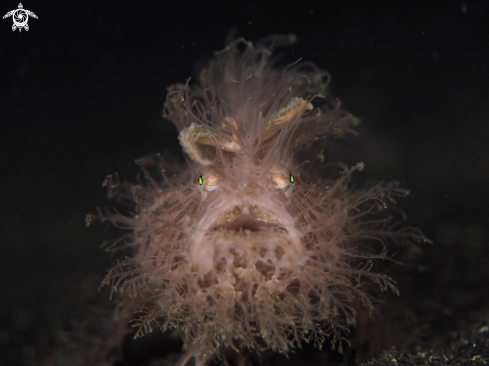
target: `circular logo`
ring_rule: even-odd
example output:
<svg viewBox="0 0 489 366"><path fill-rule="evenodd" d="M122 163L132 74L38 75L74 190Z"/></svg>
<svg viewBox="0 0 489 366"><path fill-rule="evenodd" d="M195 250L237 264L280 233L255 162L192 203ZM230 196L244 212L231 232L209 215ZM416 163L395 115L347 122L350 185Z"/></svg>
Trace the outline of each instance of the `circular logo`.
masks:
<svg viewBox="0 0 489 366"><path fill-rule="evenodd" d="M15 10L12 16L14 24L18 27L21 28L25 26L27 24L28 20L28 16L27 12L23 9L19 9Z"/></svg>

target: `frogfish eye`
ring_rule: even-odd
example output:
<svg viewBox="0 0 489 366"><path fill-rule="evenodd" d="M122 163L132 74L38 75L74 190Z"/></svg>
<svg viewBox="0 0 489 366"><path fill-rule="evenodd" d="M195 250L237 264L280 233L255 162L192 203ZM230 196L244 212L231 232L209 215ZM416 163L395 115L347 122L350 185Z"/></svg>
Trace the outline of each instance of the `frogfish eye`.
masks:
<svg viewBox="0 0 489 366"><path fill-rule="evenodd" d="M295 179L292 173L291 175L290 173L289 177L289 181L292 185L295 181Z"/></svg>
<svg viewBox="0 0 489 366"><path fill-rule="evenodd" d="M201 174L198 179L198 183L201 187L203 184L203 178Z"/></svg>

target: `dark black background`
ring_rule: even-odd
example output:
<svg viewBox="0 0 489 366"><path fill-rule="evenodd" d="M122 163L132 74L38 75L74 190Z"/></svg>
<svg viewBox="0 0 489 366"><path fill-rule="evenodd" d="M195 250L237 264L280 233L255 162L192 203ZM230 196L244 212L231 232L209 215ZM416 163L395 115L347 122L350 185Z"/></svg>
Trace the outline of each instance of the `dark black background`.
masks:
<svg viewBox="0 0 489 366"><path fill-rule="evenodd" d="M54 355L54 331L69 328L69 313L85 290L85 278L103 279L109 256L100 249L106 227L85 228L84 215L100 206L110 205L101 186L106 175L115 171L132 180L138 172L134 159L148 153L169 150L179 156L176 129L161 117L167 85L195 77L204 60L223 47L225 38L232 27L237 27L237 35L253 41L272 33L295 33L300 42L282 51L290 61L303 57L332 72L332 91L352 113L361 118L360 135L338 144L337 153L326 158L350 163L365 162L367 170L358 174L359 183L371 179L398 180L413 193L399 203L408 215L410 224L419 226L433 241L416 261L425 269L413 279L414 292L428 303L436 304L451 325L483 308L487 300L488 268L489 100L489 3L485 1L276 1L272 2L246 1L209 2L175 1L143 2L117 1L56 2L28 0L22 4L40 18L29 20L30 31L11 31L12 18L1 20L0 25L0 365L40 365L43 358ZM17 7L16 1L1 1L1 15Z"/></svg>

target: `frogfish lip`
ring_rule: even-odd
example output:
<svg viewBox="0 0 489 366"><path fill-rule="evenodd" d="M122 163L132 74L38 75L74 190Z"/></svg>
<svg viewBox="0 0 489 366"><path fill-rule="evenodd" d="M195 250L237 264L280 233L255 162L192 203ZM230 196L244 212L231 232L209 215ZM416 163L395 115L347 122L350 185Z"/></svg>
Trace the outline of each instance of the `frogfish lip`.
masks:
<svg viewBox="0 0 489 366"><path fill-rule="evenodd" d="M276 230L287 233L288 231L280 219L269 210L257 205L248 206L243 205L243 206L236 205L233 208L226 210L217 216L209 227L207 234L218 231L238 232L243 231L257 232L267 230Z"/></svg>
<svg viewBox="0 0 489 366"><path fill-rule="evenodd" d="M204 274L216 269L216 258L228 258L230 253L240 253L241 258L245 258L249 264L245 268L252 268L257 260L257 252L284 252L280 260L294 266L299 264L304 252L303 244L300 235L290 214L282 207L275 207L264 202L239 202L235 201L210 211L199 222L189 241L188 254L189 263L194 273Z"/></svg>

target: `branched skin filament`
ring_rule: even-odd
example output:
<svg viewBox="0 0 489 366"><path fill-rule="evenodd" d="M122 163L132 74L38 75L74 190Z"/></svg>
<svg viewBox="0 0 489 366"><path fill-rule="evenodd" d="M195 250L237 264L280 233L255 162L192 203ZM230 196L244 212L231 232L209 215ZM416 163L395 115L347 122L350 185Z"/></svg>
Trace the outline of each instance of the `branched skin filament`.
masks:
<svg viewBox="0 0 489 366"><path fill-rule="evenodd" d="M388 240L400 243L425 239L417 229L408 228L391 230L384 214L385 208L407 192L393 183L378 183L357 191L347 188L352 172L365 168L363 162L351 167L325 162L322 152L306 165L296 160L296 153L330 139L352 133L353 119L328 92L329 74L310 63L295 62L282 70L276 70L271 56L274 48L292 41L289 36L271 36L254 46L239 39L220 52L203 72L198 85L177 85L170 87L164 115L178 127L181 146L190 160L185 168L174 166L174 174L168 178L172 166L160 157L140 162L148 183L135 186L108 179L106 185L125 202L137 206L133 215L103 214L99 216L129 229L130 234L109 249L130 248L130 254L110 271L104 281L119 298L119 308L139 309L139 316L132 320L139 337L157 327L163 331L180 328L187 351L181 362L182 366L193 357L197 365L203 365L216 356L242 357L243 349L259 352L269 349L285 354L305 340L321 347L326 339L341 351L350 326L355 324L356 309L361 305L372 309L371 287L398 293L393 279L371 270L375 259L388 259L386 248Z"/></svg>

